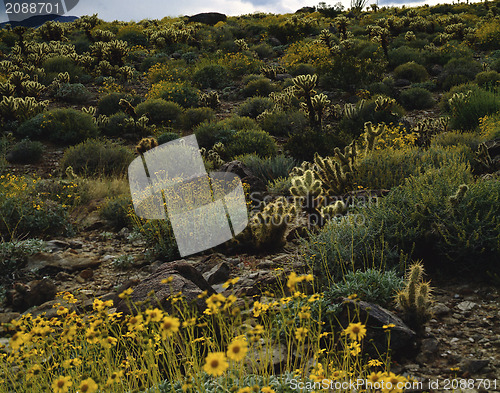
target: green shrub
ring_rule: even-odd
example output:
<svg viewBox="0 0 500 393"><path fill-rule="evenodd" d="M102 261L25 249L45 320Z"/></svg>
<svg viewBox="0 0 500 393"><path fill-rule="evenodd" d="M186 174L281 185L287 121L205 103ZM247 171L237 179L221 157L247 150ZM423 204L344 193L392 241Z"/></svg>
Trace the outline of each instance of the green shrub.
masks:
<svg viewBox="0 0 500 393"><path fill-rule="evenodd" d="M68 103L79 104L85 104L91 99L92 95L84 85L79 83L77 84L71 84L65 83L60 86L57 90L54 96L57 99Z"/></svg>
<svg viewBox="0 0 500 393"><path fill-rule="evenodd" d="M424 66L418 64L413 61L403 64L402 64L395 68L394 73L395 78L400 79L406 79L412 82L422 82L428 79L428 74Z"/></svg>
<svg viewBox="0 0 500 393"><path fill-rule="evenodd" d="M323 130L321 131L313 130L309 128L305 128L303 131L292 135L286 143L285 148L289 155L297 160L302 161L306 160L311 162L316 152L323 157L332 155L335 147L340 147L342 148L352 141L352 137L343 132L333 129L327 131Z"/></svg>
<svg viewBox="0 0 500 393"><path fill-rule="evenodd" d="M51 111L40 114L25 122L18 128L17 133L19 136L37 140L44 139L57 143L64 144L72 144L81 142L88 138L94 137L98 135L98 131L91 115L69 108L55 109Z"/></svg>
<svg viewBox="0 0 500 393"><path fill-rule="evenodd" d="M11 163L22 164L30 164L37 163L41 158L44 151L44 146L39 142L34 142L27 139L25 139L14 145L5 158Z"/></svg>
<svg viewBox="0 0 500 393"><path fill-rule="evenodd" d="M195 72L193 76L193 82L201 88L206 88L221 89L229 85L231 80L230 74L228 70L225 66L214 64L210 64L204 66Z"/></svg>
<svg viewBox="0 0 500 393"><path fill-rule="evenodd" d="M123 26L118 32L116 36L116 40L121 40L127 42L129 46L147 46L148 42L147 38L144 34L141 29L136 26Z"/></svg>
<svg viewBox="0 0 500 393"><path fill-rule="evenodd" d="M225 128L222 124L218 123L210 122L203 122L194 129L194 133L196 136L199 146L206 148L211 148L216 142L222 142L225 146L231 140L236 131L233 129Z"/></svg>
<svg viewBox="0 0 500 393"><path fill-rule="evenodd" d="M472 149L465 145L444 147L436 144L425 150L414 148L401 150L391 149L384 149L371 151L359 160L356 167L355 181L360 185L367 188L376 189L389 189L404 184L405 180L411 176L417 176L432 168L437 168L455 162L474 162L474 154Z"/></svg>
<svg viewBox="0 0 500 393"><path fill-rule="evenodd" d="M153 257L168 261L174 260L179 257L177 245L171 224L168 219L160 220L147 220L141 219L134 215L132 215L132 224L135 232L137 233L145 239L147 247L153 249Z"/></svg>
<svg viewBox="0 0 500 393"><path fill-rule="evenodd" d="M493 60L490 65L491 69L495 71L500 73L500 58L496 58L498 59Z"/></svg>
<svg viewBox="0 0 500 393"><path fill-rule="evenodd" d="M406 63L412 63L410 62L421 64L423 60L422 51L418 49L409 47L405 45L406 46L401 46L397 48L392 49L388 51L389 65L394 68Z"/></svg>
<svg viewBox="0 0 500 393"><path fill-rule="evenodd" d="M109 116L108 121L104 123L100 126L100 130L102 135L108 137L120 137L126 134L135 134L136 130L135 125L129 121L130 117L121 111Z"/></svg>
<svg viewBox="0 0 500 393"><path fill-rule="evenodd" d="M257 78L259 79L249 81L243 89L242 92L245 97L250 97L257 96L266 97L272 92L276 91L277 87L267 78Z"/></svg>
<svg viewBox="0 0 500 393"><path fill-rule="evenodd" d="M440 133L434 136L431 141L431 146L439 146L443 147L456 146L467 146L473 151L477 150L478 146L481 142L481 137L475 133L469 132L456 132L450 131L448 132Z"/></svg>
<svg viewBox="0 0 500 393"><path fill-rule="evenodd" d="M269 44L265 43L262 43L258 45L254 45L250 47L250 50L256 52L260 59L270 58L273 57L274 53L273 49Z"/></svg>
<svg viewBox="0 0 500 393"><path fill-rule="evenodd" d="M119 230L130 225L129 210L133 208L132 201L130 196L120 196L107 199L100 207L99 212L100 216L106 220L112 225L114 229Z"/></svg>
<svg viewBox="0 0 500 393"><path fill-rule="evenodd" d="M254 175L260 178L265 182L271 182L279 178L287 178L291 170L297 165L297 161L291 157L287 157L281 154L271 157L262 158L254 154L248 154L236 158L240 161L249 168Z"/></svg>
<svg viewBox="0 0 500 393"><path fill-rule="evenodd" d="M233 157L248 153L254 153L262 157L266 157L275 155L277 151L277 146L275 140L266 132L259 129L253 130L240 130L234 135L226 146L226 150L229 157Z"/></svg>
<svg viewBox="0 0 500 393"><path fill-rule="evenodd" d="M238 107L237 112L239 116L245 116L256 119L255 118L266 110L273 108L274 104L269 98L259 97L253 97L249 98L245 101Z"/></svg>
<svg viewBox="0 0 500 393"><path fill-rule="evenodd" d="M180 136L179 134L175 132L168 131L163 133L157 138L157 140L159 145L172 141L176 139L180 138Z"/></svg>
<svg viewBox="0 0 500 393"><path fill-rule="evenodd" d="M238 131L243 130L254 129L258 128L258 124L255 120L248 117L233 115L219 122L219 124L225 128L234 130Z"/></svg>
<svg viewBox="0 0 500 393"><path fill-rule="evenodd" d="M9 242L0 242L0 267L2 270L4 278L9 274L15 272L24 267L28 257L42 251L46 251L45 244L42 240L36 239L30 239L26 240L21 240Z"/></svg>
<svg viewBox="0 0 500 393"><path fill-rule="evenodd" d="M477 74L481 71L481 64L469 58L452 58L444 67L444 71L440 74L438 79L441 83L443 90L448 90L453 86L465 83L474 79Z"/></svg>
<svg viewBox="0 0 500 393"><path fill-rule="evenodd" d="M149 99L144 102L140 104L135 108L136 112L139 117L145 115L149 118L151 123L160 125L175 124L177 123L182 112L182 107L178 104L174 102L163 100L165 99Z"/></svg>
<svg viewBox="0 0 500 393"><path fill-rule="evenodd" d="M427 90L422 88L417 87L413 87L402 91L399 98L399 102L403 105L404 108L409 110L414 109L422 109L431 108L435 103L431 93Z"/></svg>
<svg viewBox="0 0 500 393"><path fill-rule="evenodd" d="M174 102L185 108L197 106L199 98L199 90L192 86L187 82L171 82L163 81L153 86L152 91L150 94L149 98L160 98L165 100Z"/></svg>
<svg viewBox="0 0 500 393"><path fill-rule="evenodd" d="M65 152L61 162L61 168L64 170L70 166L77 175L91 176L110 176L124 174L132 160L134 159L134 155L130 150L123 146L118 145L107 140L90 139L75 146L68 148Z"/></svg>
<svg viewBox="0 0 500 393"><path fill-rule="evenodd" d="M50 57L42 63L42 67L45 71L46 75L43 82L49 83L60 73L69 72L71 82L78 82L79 80L85 73L84 69L80 66L76 64L73 60L68 57L62 56L58 56L54 57Z"/></svg>
<svg viewBox="0 0 500 393"><path fill-rule="evenodd" d="M97 112L96 110L97 115L103 115L110 116L116 113L121 111L122 109L119 104L121 99L127 99L127 95L123 93L114 92L104 96L99 99L97 106Z"/></svg>
<svg viewBox="0 0 500 393"><path fill-rule="evenodd" d="M201 108L191 108L186 110L180 117L180 124L184 130L192 130L196 126L200 124L205 121L213 121L215 118L215 114L214 110L210 108L203 107Z"/></svg>
<svg viewBox="0 0 500 393"><path fill-rule="evenodd" d="M471 92L469 97L464 100L455 100L450 105L451 119L450 124L453 129L470 130L474 130L479 124L479 119L487 115L495 113L500 110L500 97L497 93L480 89Z"/></svg>
<svg viewBox="0 0 500 393"><path fill-rule="evenodd" d="M288 111L276 111L264 116L259 122L262 129L274 136L286 136L295 134L301 132L309 125L307 117L302 112L290 110Z"/></svg>
<svg viewBox="0 0 500 393"><path fill-rule="evenodd" d="M382 271L378 269L370 269L364 271L351 271L347 272L341 281L333 283L324 293L324 300L328 303L335 303L337 298L342 297L346 298L355 294L357 299L387 307L391 304L396 294L404 286L404 279L394 271Z"/></svg>
<svg viewBox="0 0 500 393"><path fill-rule="evenodd" d="M300 63L293 66L290 71L291 75L295 77L299 75L313 75L317 72L315 67L310 64L304 63Z"/></svg>
<svg viewBox="0 0 500 393"><path fill-rule="evenodd" d="M492 70L491 71L487 71L481 72L476 75L476 79L475 81L480 87L485 88L493 88L499 85L500 83L500 73L496 71Z"/></svg>

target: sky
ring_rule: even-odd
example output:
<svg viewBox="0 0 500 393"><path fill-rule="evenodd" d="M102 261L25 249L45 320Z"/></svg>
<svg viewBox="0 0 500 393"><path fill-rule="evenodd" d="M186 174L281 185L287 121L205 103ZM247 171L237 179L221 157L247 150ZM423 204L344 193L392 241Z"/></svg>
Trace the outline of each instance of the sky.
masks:
<svg viewBox="0 0 500 393"><path fill-rule="evenodd" d="M79 0L77 5L67 14L77 16L98 14L99 18L108 21L116 20L129 21L138 21L144 19L160 19L166 16L172 16L191 15L202 12L219 12L233 16L256 12L277 13L292 13L304 6L316 6L322 0L138 0ZM380 5L420 5L426 3L431 5L448 2L435 0L428 1L412 0L378 0ZM0 22L8 21L4 3L12 0L3 0L0 4ZM350 5L350 0L341 0L346 10ZM338 0L329 1L323 0L327 5L335 5ZM15 2L39 2L40 0L35 1L27 0L13 0ZM367 5L377 2L375 0L368 0Z"/></svg>

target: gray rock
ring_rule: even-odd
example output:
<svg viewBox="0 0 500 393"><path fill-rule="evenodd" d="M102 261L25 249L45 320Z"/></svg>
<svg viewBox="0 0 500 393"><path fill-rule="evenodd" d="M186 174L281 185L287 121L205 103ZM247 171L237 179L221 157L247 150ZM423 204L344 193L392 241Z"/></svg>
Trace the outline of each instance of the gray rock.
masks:
<svg viewBox="0 0 500 393"><path fill-rule="evenodd" d="M69 248L70 246L71 245L67 242L60 240L51 240L46 242L46 248L52 251L56 251Z"/></svg>
<svg viewBox="0 0 500 393"><path fill-rule="evenodd" d="M99 265L102 262L93 254L81 253L79 254L74 251L68 250L60 253L51 253L41 252L28 257L26 266L26 270L35 271L48 267L58 268L62 270L80 270Z"/></svg>
<svg viewBox="0 0 500 393"><path fill-rule="evenodd" d="M225 261L213 267L210 271L202 275L210 285L218 284L226 282L230 277L230 267Z"/></svg>
<svg viewBox="0 0 500 393"><path fill-rule="evenodd" d="M272 347L272 353L270 353L268 348L263 358L262 347L259 345L252 345L249 350L245 359L247 368L250 370L254 370L256 364L259 369L266 369L268 373L279 374L285 372L288 354L288 348L283 344L277 344Z"/></svg>
<svg viewBox="0 0 500 393"><path fill-rule="evenodd" d="M449 314L451 310L450 309L449 307L442 303L435 303L433 307L431 308L431 312L436 316L441 316Z"/></svg>
<svg viewBox="0 0 500 393"><path fill-rule="evenodd" d="M467 372L471 374L475 374L477 373L489 364L490 361L487 359L467 359L460 363L460 368L463 372Z"/></svg>
<svg viewBox="0 0 500 393"><path fill-rule="evenodd" d="M439 347L439 343L438 339L434 337L430 337L422 340L420 349L425 355L429 355L437 353Z"/></svg>
<svg viewBox="0 0 500 393"><path fill-rule="evenodd" d="M0 313L0 326L7 323L11 322L14 319L16 319L20 317L20 313L16 312L8 312L4 313Z"/></svg>
<svg viewBox="0 0 500 393"><path fill-rule="evenodd" d="M13 310L22 312L31 307L37 306L53 299L57 292L57 288L53 281L49 278L44 278L41 280L35 280L26 285L27 284L15 283L13 289L7 292L7 302L12 306Z"/></svg>
<svg viewBox="0 0 500 393"><path fill-rule="evenodd" d="M474 308L478 306L476 303L469 301L464 301L460 303L457 306L458 309L464 312L473 310Z"/></svg>

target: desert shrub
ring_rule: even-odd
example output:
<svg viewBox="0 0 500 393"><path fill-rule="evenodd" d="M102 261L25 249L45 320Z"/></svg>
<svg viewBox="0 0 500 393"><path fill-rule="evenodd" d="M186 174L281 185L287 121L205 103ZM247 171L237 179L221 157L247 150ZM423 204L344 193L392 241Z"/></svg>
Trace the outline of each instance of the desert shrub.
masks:
<svg viewBox="0 0 500 393"><path fill-rule="evenodd" d="M127 120L131 118L123 112L120 111L110 116L109 117L107 122L103 123L100 127L100 131L103 136L110 137L119 137L125 134L133 134L136 132L135 125Z"/></svg>
<svg viewBox="0 0 500 393"><path fill-rule="evenodd" d="M114 92L104 96L99 99L97 106L97 115L103 115L110 116L122 110L119 104L121 99L127 99L127 95L123 93Z"/></svg>
<svg viewBox="0 0 500 393"><path fill-rule="evenodd" d="M249 81L243 89L242 92L245 97L250 97L257 96L266 97L272 92L276 91L277 87L267 78L260 78L253 80Z"/></svg>
<svg viewBox="0 0 500 393"><path fill-rule="evenodd" d="M475 35L478 47L485 50L500 49L500 27L497 19L492 19L492 20L484 22L475 29Z"/></svg>
<svg viewBox="0 0 500 393"><path fill-rule="evenodd" d="M376 111L375 97L363 103L359 102L356 104L357 114L352 117L343 117L339 124L339 128L348 135L352 137L358 137L364 130L364 124L369 121L374 124L383 123L389 124L391 123L396 124L400 118L404 113L404 109L394 101L389 110Z"/></svg>
<svg viewBox="0 0 500 393"><path fill-rule="evenodd" d="M308 125L308 120L302 112L290 110L288 111L278 111L265 115L259 122L262 129L274 136L286 136L302 132Z"/></svg>
<svg viewBox="0 0 500 393"><path fill-rule="evenodd" d="M404 285L404 281L401 275L392 270L384 271L369 268L365 271L351 271L347 272L341 281L333 283L324 293L324 301L332 303L340 297L346 298L352 295L356 295L356 298L368 302L377 304L386 307L390 305L396 294Z"/></svg>
<svg viewBox="0 0 500 393"><path fill-rule="evenodd" d="M291 170L297 165L297 161L291 157L287 157L281 154L273 157L268 157L262 158L254 154L248 154L236 158L239 160L252 171L254 175L260 178L265 182L271 182L279 178L287 178Z"/></svg>
<svg viewBox="0 0 500 393"><path fill-rule="evenodd" d="M230 75L226 67L221 65L214 64L210 64L204 66L195 72L193 76L193 82L201 88L207 88L220 89L225 87L230 84Z"/></svg>
<svg viewBox="0 0 500 393"><path fill-rule="evenodd" d="M75 104L83 104L89 101L92 96L88 89L84 85L79 83L73 84L65 83L60 86L55 93L54 97L59 100Z"/></svg>
<svg viewBox="0 0 500 393"><path fill-rule="evenodd" d="M476 76L475 82L481 87L484 88L492 88L498 86L500 83L500 73L496 71L492 70L490 71L486 71L478 73Z"/></svg>
<svg viewBox="0 0 500 393"><path fill-rule="evenodd" d="M406 79L412 82L420 82L424 81L428 78L428 74L424 66L418 64L413 61L403 64L402 64L395 68L394 73L395 78L402 79Z"/></svg>
<svg viewBox="0 0 500 393"><path fill-rule="evenodd" d="M167 54L163 53L159 53L153 56L147 57L142 61L141 66L140 65L141 70L148 70L146 75L149 81L153 84L163 81L181 81L188 80L190 76L190 71L185 61L183 60L171 60Z"/></svg>
<svg viewBox="0 0 500 393"><path fill-rule="evenodd" d="M9 242L0 242L0 267L2 270L4 277L7 277L12 273L25 266L26 263L29 256L33 255L39 252L46 251L45 242L38 239L29 239L25 240L20 240Z"/></svg>
<svg viewBox="0 0 500 393"><path fill-rule="evenodd" d="M195 88L187 82L174 82L162 81L156 84L153 84L147 96L147 98L155 99L160 98L165 100L174 102L185 108L193 107L197 105L199 97L199 90Z"/></svg>
<svg viewBox="0 0 500 393"><path fill-rule="evenodd" d="M145 220L138 217L134 214L131 215L132 226L135 232L144 238L148 247L152 249L154 258L160 258L163 260L169 261L178 258L179 254L175 238L171 224L168 218L163 220Z"/></svg>
<svg viewBox="0 0 500 393"><path fill-rule="evenodd" d="M258 129L250 130L241 130L237 132L234 135L226 146L226 150L229 157L233 157L248 153L254 153L262 157L266 157L275 155L277 151L277 146L275 140L265 131Z"/></svg>
<svg viewBox="0 0 500 393"><path fill-rule="evenodd" d="M88 138L97 136L98 132L97 128L90 115L70 108L56 109L48 112L42 113L25 122L18 128L17 133L19 136L37 140L44 139L57 143L66 144L78 143Z"/></svg>
<svg viewBox="0 0 500 393"><path fill-rule="evenodd" d="M99 212L100 216L106 220L112 225L114 229L119 230L124 227L128 227L131 223L130 222L129 211L133 208L132 201L130 196L117 196L119 197L108 198L100 207Z"/></svg>
<svg viewBox="0 0 500 393"><path fill-rule="evenodd" d="M232 137L235 133L234 129L225 128L222 124L218 123L210 122L204 122L194 128L194 133L196 136L198 143L200 147L211 148L216 142L221 142L225 145L230 141Z"/></svg>
<svg viewBox="0 0 500 393"><path fill-rule="evenodd" d="M253 119L248 117L233 115L219 122L219 124L225 128L232 129L238 131L242 130L255 129L259 128L258 123Z"/></svg>
<svg viewBox="0 0 500 393"><path fill-rule="evenodd" d="M500 58L497 58L492 61L490 65L491 69L500 73Z"/></svg>
<svg viewBox="0 0 500 393"><path fill-rule="evenodd" d="M405 109L424 109L432 107L435 103L431 93L427 90L422 88L416 87L412 87L412 88L404 90L400 93L399 101Z"/></svg>
<svg viewBox="0 0 500 393"><path fill-rule="evenodd" d="M157 139L159 145L172 141L181 137L180 136L178 133L170 131L169 131L162 133Z"/></svg>
<svg viewBox="0 0 500 393"><path fill-rule="evenodd" d="M201 107L203 108L192 108L188 109L180 115L180 124L184 130L190 130L205 121L211 121L215 119L215 114L212 108Z"/></svg>
<svg viewBox="0 0 500 393"><path fill-rule="evenodd" d="M479 119L487 115L495 113L500 110L500 96L495 92L479 89L472 92L469 97L463 100L456 100L452 101L450 110L451 116L450 124L453 129L472 130L476 128L479 124Z"/></svg>
<svg viewBox="0 0 500 393"><path fill-rule="evenodd" d="M11 163L22 164L30 164L37 163L41 158L44 151L44 146L39 142L31 141L28 139L24 139L13 146L6 156L7 161Z"/></svg>
<svg viewBox="0 0 500 393"><path fill-rule="evenodd" d="M451 111L450 102L450 98L452 98L455 93L459 93L468 94L469 91L474 92L480 90L479 86L472 82L462 84L460 85L454 86L447 92L443 94L439 103L439 107L441 111L449 113Z"/></svg>
<svg viewBox="0 0 500 393"><path fill-rule="evenodd" d="M75 174L87 176L108 176L124 174L134 157L133 153L125 147L116 144L108 140L90 139L75 146L68 148L65 152L61 162L61 166L63 170L71 166Z"/></svg>
<svg viewBox="0 0 500 393"><path fill-rule="evenodd" d="M386 78L386 82L382 81L383 82L375 82L369 85L368 85L367 89L371 94L372 95L383 95L389 97L394 97L396 91L394 87L394 80L391 78Z"/></svg>
<svg viewBox="0 0 500 393"><path fill-rule="evenodd" d="M115 39L125 41L131 46L137 46L135 45L143 46L147 46L148 42L147 38L142 31L142 29L137 26L124 26L119 29Z"/></svg>
<svg viewBox="0 0 500 393"><path fill-rule="evenodd" d="M304 63L300 63L293 66L290 71L291 75L295 77L295 76L302 75L314 75L316 72L316 68L310 64Z"/></svg>
<svg viewBox="0 0 500 393"><path fill-rule="evenodd" d="M360 185L367 188L378 189L389 189L404 184L405 180L411 176L417 176L432 168L437 168L455 162L474 162L474 151L469 147L464 145L447 147L436 144L426 150L422 150L415 147L404 149L389 149L375 150L370 152L358 160L356 167L355 181Z"/></svg>
<svg viewBox="0 0 500 393"><path fill-rule="evenodd" d="M262 61L254 57L252 53L246 52L238 52L236 53L228 53L226 54L218 60L218 64L222 66L226 67L233 79L241 77L244 75L254 73L258 73L263 63Z"/></svg>
<svg viewBox="0 0 500 393"><path fill-rule="evenodd" d="M268 193L275 196L289 196L290 194L290 189L292 185L291 180L288 176L287 178L280 177L272 181L269 181L266 186Z"/></svg>
<svg viewBox="0 0 500 393"><path fill-rule="evenodd" d="M500 138L500 112L495 114L486 116L480 119L480 124L479 129L480 127L481 137L485 140L491 140L495 139Z"/></svg>
<svg viewBox="0 0 500 393"><path fill-rule="evenodd" d="M440 74L438 79L440 82L443 90L448 90L453 86L465 83L474 79L477 74L481 71L481 65L472 59L468 58L452 58L444 67L444 71Z"/></svg>
<svg viewBox="0 0 500 393"><path fill-rule="evenodd" d="M23 176L20 177L10 174L0 177L0 187L3 191L0 195L0 237L8 241L13 239L17 239L28 235L32 238L46 238L52 236L72 235L72 228L68 218L66 207L53 200L42 197L40 193L36 192L36 186L40 179L36 179Z"/></svg>
<svg viewBox="0 0 500 393"><path fill-rule="evenodd" d="M85 73L84 69L80 66L76 64L73 60L68 57L62 56L55 56L47 59L42 63L42 67L45 71L46 75L44 78L44 82L49 83L60 73L69 72L71 82L78 82L79 80Z"/></svg>
<svg viewBox="0 0 500 393"><path fill-rule="evenodd" d="M303 131L293 134L285 144L285 149L290 156L300 161L308 160L308 161L312 160L316 152L322 156L327 156L332 155L335 147L343 147L352 141L352 137L341 131L336 130L320 131L313 130L309 128L305 128Z"/></svg>
<svg viewBox="0 0 500 393"><path fill-rule="evenodd" d="M268 44L266 43L262 43L260 44L251 46L250 49L251 50L255 52L256 52L260 59L271 58L274 54L273 48Z"/></svg>
<svg viewBox="0 0 500 393"><path fill-rule="evenodd" d="M161 98L156 99L149 99L144 102L140 104L136 107L136 112L139 117L145 115L149 118L151 123L156 124L175 124L177 123L182 112L182 109L180 105L176 103L171 101L167 101Z"/></svg>
<svg viewBox="0 0 500 393"><path fill-rule="evenodd" d="M414 48L409 47L405 45L406 46L401 46L397 48L392 49L388 51L389 65L393 68L397 67L403 64L411 62L421 64L423 59L422 55L421 50Z"/></svg>
<svg viewBox="0 0 500 393"><path fill-rule="evenodd" d="M266 110L271 109L274 105L272 101L268 98L260 97L253 97L249 98L245 101L238 107L237 112L239 116L244 116L252 118L256 119L255 118Z"/></svg>
<svg viewBox="0 0 500 393"><path fill-rule="evenodd" d="M473 151L477 150L478 146L481 142L481 137L475 133L469 132L456 132L450 131L448 132L440 133L434 136L431 141L431 146L439 146L443 147L454 146L467 146Z"/></svg>

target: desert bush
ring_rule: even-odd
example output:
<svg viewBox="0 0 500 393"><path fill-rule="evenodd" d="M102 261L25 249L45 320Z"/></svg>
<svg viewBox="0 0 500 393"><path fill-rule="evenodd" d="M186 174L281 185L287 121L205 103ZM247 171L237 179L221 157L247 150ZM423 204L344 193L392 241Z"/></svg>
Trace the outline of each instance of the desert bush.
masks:
<svg viewBox="0 0 500 393"><path fill-rule="evenodd" d="M268 78L264 78L260 77L260 78L254 80L250 80L245 86L242 91L242 94L246 97L250 97L257 96L266 97L272 92L277 91L277 86L271 82Z"/></svg>
<svg viewBox="0 0 500 393"><path fill-rule="evenodd" d="M500 73L500 58L497 58L492 61L490 65L491 69L495 71Z"/></svg>
<svg viewBox="0 0 500 393"><path fill-rule="evenodd" d="M409 110L414 109L424 109L432 107L435 103L431 93L427 89L417 87L413 87L402 91L399 97L399 101L403 106L404 108Z"/></svg>
<svg viewBox="0 0 500 393"><path fill-rule="evenodd" d="M422 60L424 60L422 55L421 50L414 48L409 47L405 45L406 46L401 46L397 48L392 49L388 51L389 65L394 68L399 66L403 64L413 62L413 63L422 64Z"/></svg>
<svg viewBox="0 0 500 393"><path fill-rule="evenodd" d="M97 112L96 110L97 115L103 115L110 116L122 110L119 104L121 99L127 99L127 95L124 93L113 92L103 96L99 100L97 106Z"/></svg>
<svg viewBox="0 0 500 393"><path fill-rule="evenodd" d="M136 134L136 128L133 122L130 122L131 118L125 113L120 111L110 116L107 121L101 124L99 128L102 135L108 137L120 137L126 134Z"/></svg>
<svg viewBox="0 0 500 393"><path fill-rule="evenodd" d="M312 75L316 74L316 68L310 64L304 63L298 63L300 64L295 64L292 68L291 66L290 74L295 77L299 75Z"/></svg>
<svg viewBox="0 0 500 393"><path fill-rule="evenodd" d="M233 115L219 122L219 124L225 128L234 130L238 131L242 130L255 129L259 128L257 122L253 119L249 117Z"/></svg>
<svg viewBox="0 0 500 393"><path fill-rule="evenodd" d="M364 271L350 271L346 273L342 280L331 284L324 292L324 300L328 303L333 303L340 297L346 298L352 295L356 295L356 299L380 305L384 307L390 306L397 292L403 287L404 281L401 275L392 270L386 271L371 268Z"/></svg>
<svg viewBox="0 0 500 393"><path fill-rule="evenodd" d="M287 111L278 111L270 113L264 116L258 121L261 128L274 136L286 136L295 134L303 131L309 125L308 120L304 114L298 111L289 110Z"/></svg>
<svg viewBox="0 0 500 393"><path fill-rule="evenodd" d="M470 93L470 94L467 98L454 100L449 103L451 117L450 124L453 129L468 130L474 130L479 124L479 119L487 115L495 113L500 110L500 96L495 92L479 89Z"/></svg>
<svg viewBox="0 0 500 393"><path fill-rule="evenodd" d="M249 168L254 175L260 178L265 182L272 182L280 178L287 178L291 170L297 165L297 161L291 157L287 157L282 154L271 157L262 158L254 154L248 154L236 158L240 161Z"/></svg>
<svg viewBox="0 0 500 393"><path fill-rule="evenodd" d="M121 40L127 42L129 46L147 46L148 42L147 38L143 32L142 29L137 26L124 26L119 29L115 39Z"/></svg>
<svg viewBox="0 0 500 393"><path fill-rule="evenodd" d="M108 140L91 139L71 147L66 150L61 161L61 167L64 171L67 167L72 167L75 174L92 177L99 176L111 176L125 173L134 156L130 150L123 146L118 145Z"/></svg>
<svg viewBox="0 0 500 393"><path fill-rule="evenodd" d="M443 90L448 90L452 87L473 80L477 74L481 71L481 65L476 61L470 58L452 58L444 67L444 71L440 74L438 79L441 84Z"/></svg>
<svg viewBox="0 0 500 393"><path fill-rule="evenodd" d="M162 133L157 139L159 145L172 141L181 137L180 136L178 133L172 131L169 131Z"/></svg>
<svg viewBox="0 0 500 393"><path fill-rule="evenodd" d="M495 139L500 138L500 112L495 114L486 116L480 119L479 129L480 129L482 139L487 140L491 140Z"/></svg>
<svg viewBox="0 0 500 393"><path fill-rule="evenodd" d="M100 216L106 220L112 225L114 229L119 230L124 227L127 227L131 225L130 221L129 212L133 208L132 201L130 196L119 196L117 197L109 198L100 206L99 211Z"/></svg>
<svg viewBox="0 0 500 393"><path fill-rule="evenodd" d="M475 29L475 36L477 43L478 47L484 50L500 49L500 28L498 22L499 21L494 19L484 22Z"/></svg>
<svg viewBox="0 0 500 393"><path fill-rule="evenodd" d="M68 219L67 208L61 204L53 200L43 197L35 188L40 179L8 174L0 177L0 186L3 191L0 195L0 236L4 239L8 241L28 235L33 238L46 238L52 236L61 236L73 234L71 225Z"/></svg>
<svg viewBox="0 0 500 393"><path fill-rule="evenodd" d="M443 147L456 146L467 146L473 151L477 150L478 146L481 142L482 137L481 136L471 132L456 132L450 131L448 132L440 133L434 136L431 141L431 146L439 146Z"/></svg>
<svg viewBox="0 0 500 393"><path fill-rule="evenodd" d="M190 75L190 71L185 61L183 60L172 60L164 53L158 53L153 56L147 57L142 61L140 69L147 70L147 78L153 85L162 81L184 81L189 79Z"/></svg>
<svg viewBox="0 0 500 393"><path fill-rule="evenodd" d="M394 73L395 78L402 79L406 79L412 82L420 82L424 81L428 78L428 74L425 67L412 61L407 63L402 64L395 68Z"/></svg>
<svg viewBox="0 0 500 393"><path fill-rule="evenodd" d="M137 217L133 212L130 217L134 231L134 232L139 234L146 242L147 246L151 249L153 254L152 257L168 261L174 260L179 257L177 245L171 224L168 219L158 220L145 220Z"/></svg>
<svg viewBox="0 0 500 393"><path fill-rule="evenodd" d="M218 60L218 64L222 66L226 67L230 74L233 79L239 78L247 74L258 73L260 69L264 63L260 60L254 57L252 53L246 52L239 52L235 53L228 53L219 59Z"/></svg>
<svg viewBox="0 0 500 393"><path fill-rule="evenodd" d="M60 73L68 72L70 76L70 81L74 83L79 81L80 78L85 74L85 70L80 66L76 64L73 60L68 57L62 56L57 56L49 58L42 63L42 67L45 71L46 75L44 78L44 82L49 83Z"/></svg>
<svg viewBox="0 0 500 393"><path fill-rule="evenodd" d="M211 148L215 143L220 142L226 145L232 138L236 131L232 129L224 127L221 123L208 122L204 122L194 128L194 133L196 136L198 143L200 147Z"/></svg>
<svg viewBox="0 0 500 393"><path fill-rule="evenodd" d="M285 145L285 149L290 156L300 161L308 160L308 161L312 160L316 152L323 157L326 156L332 155L335 147L344 147L352 140L351 136L342 131L331 129L327 131L323 130L321 131L313 130L310 128L305 128L302 132L294 133L288 140Z"/></svg>
<svg viewBox="0 0 500 393"><path fill-rule="evenodd" d="M486 71L478 73L476 76L475 82L481 87L484 88L493 88L499 85L500 83L500 73L496 71L492 70L490 71Z"/></svg>
<svg viewBox="0 0 500 393"><path fill-rule="evenodd" d="M88 102L92 96L88 89L84 85L79 83L75 84L64 83L60 86L55 93L54 97L59 100L64 101L68 103L79 104L84 104Z"/></svg>
<svg viewBox="0 0 500 393"><path fill-rule="evenodd" d="M235 133L226 146L226 150L229 157L233 157L248 153L254 153L262 157L266 157L275 155L277 151L277 146L275 140L265 131L259 129L241 130Z"/></svg>
<svg viewBox="0 0 500 393"><path fill-rule="evenodd" d="M0 242L0 267L4 273L3 276L7 277L12 273L24 267L28 257L42 251L46 251L45 242L38 239L29 239L25 240L19 240L8 242Z"/></svg>
<svg viewBox="0 0 500 393"><path fill-rule="evenodd" d="M187 82L174 82L162 81L153 85L148 93L147 98L154 99L160 98L165 100L174 102L185 108L193 107L197 105L199 98L199 90L195 88Z"/></svg>
<svg viewBox="0 0 500 393"><path fill-rule="evenodd" d="M193 76L193 82L201 88L205 89L206 88L220 89L225 87L230 84L230 75L226 67L221 65L214 64L210 64L204 66L195 72Z"/></svg>
<svg viewBox="0 0 500 393"><path fill-rule="evenodd" d="M274 53L273 49L269 44L265 43L261 43L261 44L251 46L250 49L251 50L255 52L256 52L260 59L270 58L273 57Z"/></svg>
<svg viewBox="0 0 500 393"><path fill-rule="evenodd" d="M180 115L180 124L184 130L190 130L205 121L209 122L215 120L215 114L214 110L210 108L203 107L201 108L192 108L188 109Z"/></svg>
<svg viewBox="0 0 500 393"><path fill-rule="evenodd" d="M239 116L244 116L249 117L255 119L259 115L265 111L271 109L274 105L272 101L268 98L260 97L253 97L246 100L238 107L237 112Z"/></svg>
<svg viewBox="0 0 500 393"><path fill-rule="evenodd" d="M42 113L25 122L18 128L17 133L19 136L37 140L43 139L62 144L71 144L80 142L88 138L97 136L98 132L97 128L90 115L70 108L56 109L48 112Z"/></svg>
<svg viewBox="0 0 500 393"><path fill-rule="evenodd" d="M7 154L6 157L7 161L11 163L22 164L30 164L37 163L41 158L43 154L44 150L44 146L39 142L30 141L29 139L24 139L13 146Z"/></svg>
<svg viewBox="0 0 500 393"><path fill-rule="evenodd" d="M139 117L145 115L148 117L151 123L160 125L177 124L183 108L178 104L174 102L165 100L161 98L156 99L149 99L135 107L136 112Z"/></svg>

